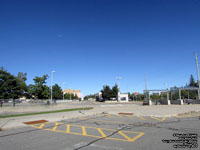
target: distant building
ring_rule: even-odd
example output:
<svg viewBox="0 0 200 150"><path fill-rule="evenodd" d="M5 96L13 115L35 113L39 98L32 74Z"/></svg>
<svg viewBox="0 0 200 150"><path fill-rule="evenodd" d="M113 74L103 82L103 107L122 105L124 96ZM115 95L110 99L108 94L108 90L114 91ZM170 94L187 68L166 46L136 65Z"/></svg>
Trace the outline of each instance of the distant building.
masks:
<svg viewBox="0 0 200 150"><path fill-rule="evenodd" d="M82 94L80 90L75 90L67 88L67 89L63 91L64 94L68 93L69 94L73 94L74 96L77 95L79 99L80 97L82 100Z"/></svg>
<svg viewBox="0 0 200 150"><path fill-rule="evenodd" d="M117 99L115 98L112 99L115 100L119 102L129 102L128 95L127 93L122 93L118 92ZM99 93L95 94L96 100L97 101L103 101L102 94L100 91Z"/></svg>

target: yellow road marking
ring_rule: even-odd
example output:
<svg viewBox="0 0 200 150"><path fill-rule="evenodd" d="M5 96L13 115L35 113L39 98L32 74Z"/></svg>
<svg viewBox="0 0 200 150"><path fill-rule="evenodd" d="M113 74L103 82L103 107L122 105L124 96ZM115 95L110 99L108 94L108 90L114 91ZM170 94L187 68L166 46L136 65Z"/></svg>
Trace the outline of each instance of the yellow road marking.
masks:
<svg viewBox="0 0 200 150"><path fill-rule="evenodd" d="M107 115L106 113L107 117L112 117L112 115L108 114Z"/></svg>
<svg viewBox="0 0 200 150"><path fill-rule="evenodd" d="M99 128L97 128L97 129L102 136L102 137L106 137L106 136L103 131Z"/></svg>
<svg viewBox="0 0 200 150"><path fill-rule="evenodd" d="M86 130L84 126L82 126L82 133L83 135L87 135Z"/></svg>
<svg viewBox="0 0 200 150"><path fill-rule="evenodd" d="M132 141L131 138L130 138L122 132L120 131L117 132L122 135L124 137L129 141L131 142Z"/></svg>
<svg viewBox="0 0 200 150"><path fill-rule="evenodd" d="M142 132L140 133L138 134L140 135L138 135L132 139L132 143L133 142L145 134Z"/></svg>
<svg viewBox="0 0 200 150"><path fill-rule="evenodd" d="M161 122L165 120L167 119L164 117L161 119L160 119L156 117L151 116L152 119L157 120Z"/></svg>
<svg viewBox="0 0 200 150"><path fill-rule="evenodd" d="M63 124L61 123L57 123L56 121L54 128L51 130L56 131L57 128L59 124Z"/></svg>
<svg viewBox="0 0 200 150"><path fill-rule="evenodd" d="M103 131L104 130L116 132L117 130L110 129L98 128L89 126L85 126L69 124L66 125L66 131L58 130L57 131L57 126L60 124L64 124L62 123L55 123L55 125L53 129L43 128L41 128L45 125L43 124L42 123L39 127L37 126L33 126L32 124L32 127L39 128L43 130L47 130L50 131L66 133L71 134L77 135L86 136L97 138L103 138L111 140L113 140L133 142L144 134L143 132L126 131L119 131L117 132L125 138L126 139L116 138L107 137ZM88 135L86 131L87 128L93 128L97 130L98 130L101 135L101 136L92 135ZM72 126L78 127L82 128L82 133L70 132L70 127ZM136 136L132 139L125 134L126 133L128 133L139 134Z"/></svg>
<svg viewBox="0 0 200 150"><path fill-rule="evenodd" d="M122 118L123 118L123 116L118 114L116 114L117 117Z"/></svg>
<svg viewBox="0 0 200 150"><path fill-rule="evenodd" d="M44 123L42 124L41 124L39 128L42 129L40 128L44 128L42 127L46 124Z"/></svg>
<svg viewBox="0 0 200 150"><path fill-rule="evenodd" d="M70 126L71 125L67 124L66 133L70 133Z"/></svg>
<svg viewBox="0 0 200 150"><path fill-rule="evenodd" d="M147 120L143 117L138 115L136 117L142 120Z"/></svg>

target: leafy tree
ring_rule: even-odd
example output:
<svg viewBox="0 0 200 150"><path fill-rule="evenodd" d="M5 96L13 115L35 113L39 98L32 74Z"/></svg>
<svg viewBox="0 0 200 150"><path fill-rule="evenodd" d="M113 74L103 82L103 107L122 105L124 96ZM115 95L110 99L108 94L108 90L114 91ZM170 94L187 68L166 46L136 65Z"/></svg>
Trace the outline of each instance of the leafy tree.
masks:
<svg viewBox="0 0 200 150"><path fill-rule="evenodd" d="M70 93L65 93L64 96L65 101L66 100L70 100Z"/></svg>
<svg viewBox="0 0 200 150"><path fill-rule="evenodd" d="M75 94L74 99L77 100L79 99L77 95L78 94Z"/></svg>
<svg viewBox="0 0 200 150"><path fill-rule="evenodd" d="M190 76L190 81L189 86L195 87L196 85L193 75Z"/></svg>
<svg viewBox="0 0 200 150"><path fill-rule="evenodd" d="M104 85L106 86L103 86L103 90L101 90L102 94L102 98L105 100L110 100L113 95L113 93L109 86L108 85Z"/></svg>
<svg viewBox="0 0 200 150"><path fill-rule="evenodd" d="M87 100L91 98L94 99L97 97L94 95L88 95L84 97L84 100Z"/></svg>
<svg viewBox="0 0 200 150"><path fill-rule="evenodd" d="M44 84L46 84L46 81L48 77L48 75L42 75L44 76L40 77L37 76L33 79L35 84L34 85L30 84L29 87L29 92L31 93L28 93L34 97L34 98L41 99L46 99L50 98L50 88Z"/></svg>
<svg viewBox="0 0 200 150"><path fill-rule="evenodd" d="M23 96L24 96L24 95L26 88L25 79L27 78L23 78L23 79L18 76L19 77L16 77L8 72L3 68L1 66L0 71L0 90L1 96L0 94L0 99L13 99L13 104L15 107L15 99L19 98ZM22 74L24 73L19 73ZM24 75L26 75L25 73Z"/></svg>
<svg viewBox="0 0 200 150"><path fill-rule="evenodd" d="M58 100L59 99L63 99L63 93L61 87L57 84L56 83L53 87L52 91L53 91L52 95L53 99Z"/></svg>
<svg viewBox="0 0 200 150"><path fill-rule="evenodd" d="M113 98L117 98L118 92L119 90L117 84L114 84L116 85L112 87L112 96Z"/></svg>
<svg viewBox="0 0 200 150"><path fill-rule="evenodd" d="M137 98L138 101L143 101L145 97L145 95L140 93L138 93ZM134 97L135 99L136 101L136 97Z"/></svg>
<svg viewBox="0 0 200 150"><path fill-rule="evenodd" d="M151 96L152 100L159 100L160 98L160 97L159 93L153 93Z"/></svg>

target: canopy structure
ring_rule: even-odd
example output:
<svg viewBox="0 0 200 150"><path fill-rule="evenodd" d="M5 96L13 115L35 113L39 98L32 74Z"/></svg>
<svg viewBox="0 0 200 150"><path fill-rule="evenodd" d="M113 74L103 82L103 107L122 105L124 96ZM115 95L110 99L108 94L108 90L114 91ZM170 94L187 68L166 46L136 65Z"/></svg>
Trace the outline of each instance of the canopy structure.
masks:
<svg viewBox="0 0 200 150"><path fill-rule="evenodd" d="M170 105L169 96L169 90L167 89L153 89L151 90L144 90L144 94L146 97L146 98L143 103L144 104L148 103L148 105L152 105L152 103L149 92L157 92L162 93L160 92L165 93L167 93L167 97L165 102L162 103L165 104Z"/></svg>
<svg viewBox="0 0 200 150"><path fill-rule="evenodd" d="M179 99L181 99L181 92L182 90L191 91L198 91L198 98L200 101L200 89L196 87L182 87L178 88L171 88L170 91L179 91ZM174 92L172 92L171 97L173 93ZM188 98L189 100L189 96L188 94Z"/></svg>

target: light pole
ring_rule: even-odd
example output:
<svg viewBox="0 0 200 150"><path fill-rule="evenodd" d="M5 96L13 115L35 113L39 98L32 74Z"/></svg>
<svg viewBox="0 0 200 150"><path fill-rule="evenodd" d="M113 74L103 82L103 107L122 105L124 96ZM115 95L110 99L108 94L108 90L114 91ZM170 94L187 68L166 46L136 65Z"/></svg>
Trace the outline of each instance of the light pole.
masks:
<svg viewBox="0 0 200 150"><path fill-rule="evenodd" d="M71 86L70 88L70 101L71 99Z"/></svg>
<svg viewBox="0 0 200 150"><path fill-rule="evenodd" d="M57 72L56 71L52 71L51 74L51 102L53 102L52 96L53 90L53 73Z"/></svg>
<svg viewBox="0 0 200 150"><path fill-rule="evenodd" d="M120 81L121 77L116 77L116 78L118 82L118 89L117 100L120 101L121 100L120 95L120 90L119 85L120 87Z"/></svg>
<svg viewBox="0 0 200 150"><path fill-rule="evenodd" d="M120 87L119 89L120 84L120 81L121 77L116 77L116 78L118 82L118 87L120 93Z"/></svg>
<svg viewBox="0 0 200 150"><path fill-rule="evenodd" d="M64 86L65 82L61 83L63 84L63 101L64 99Z"/></svg>
<svg viewBox="0 0 200 150"><path fill-rule="evenodd" d="M200 81L199 72L198 59L197 53L195 53L196 59L196 63L197 71L198 85L198 89L199 87L198 92L198 98L200 101Z"/></svg>

